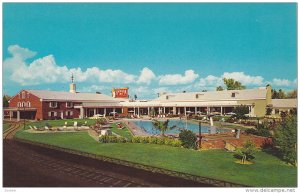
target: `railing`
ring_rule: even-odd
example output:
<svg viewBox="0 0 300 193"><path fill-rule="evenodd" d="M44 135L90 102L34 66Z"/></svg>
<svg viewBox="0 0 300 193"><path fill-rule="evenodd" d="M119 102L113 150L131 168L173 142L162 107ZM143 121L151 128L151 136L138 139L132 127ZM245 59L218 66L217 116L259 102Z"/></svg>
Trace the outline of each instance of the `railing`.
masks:
<svg viewBox="0 0 300 193"><path fill-rule="evenodd" d="M198 176L181 172L175 171L170 170L156 167L127 161L114 158L106 157L107 156L98 155L80 151L70 149L61 147L58 147L53 145L40 143L18 138L15 138L15 140L25 143L39 146L68 153L86 157L112 163L130 167L147 171L168 175L174 177L182 178L188 180L194 181L199 183L206 184L209 186L222 187L246 187L246 185L214 179L212 178Z"/></svg>

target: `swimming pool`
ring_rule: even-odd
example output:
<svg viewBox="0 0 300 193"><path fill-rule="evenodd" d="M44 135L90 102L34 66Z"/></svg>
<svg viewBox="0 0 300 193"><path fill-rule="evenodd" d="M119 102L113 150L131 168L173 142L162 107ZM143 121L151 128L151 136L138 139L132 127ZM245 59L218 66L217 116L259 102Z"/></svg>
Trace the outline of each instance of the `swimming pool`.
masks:
<svg viewBox="0 0 300 193"><path fill-rule="evenodd" d="M169 127L176 125L178 127L174 129L166 131L165 134L179 134L180 132L179 128L187 128L187 129L192 131L197 134L199 133L199 125L194 123L188 122L181 120L169 120ZM150 134L156 135L154 134L160 134L160 131L156 129L155 128L150 120L136 120L132 121L129 121L134 123L138 126L143 130ZM202 125L201 128L201 132L204 133L209 133L209 131L211 128L210 126L206 126ZM216 130L221 133L226 132L226 130L217 128Z"/></svg>

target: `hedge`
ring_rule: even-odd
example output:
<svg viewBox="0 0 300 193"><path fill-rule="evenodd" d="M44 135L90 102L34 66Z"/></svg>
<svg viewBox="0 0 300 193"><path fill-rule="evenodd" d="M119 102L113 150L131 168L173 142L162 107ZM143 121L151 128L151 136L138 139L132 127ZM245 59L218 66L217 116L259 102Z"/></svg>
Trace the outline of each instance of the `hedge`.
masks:
<svg viewBox="0 0 300 193"><path fill-rule="evenodd" d="M105 135L103 135L99 137L99 142L102 143L141 143L148 144L146 143L153 144L166 145L176 147L181 147L181 141L179 140L167 138L156 137L150 136L152 137L145 137L135 136L130 140L127 139L123 137L111 136Z"/></svg>

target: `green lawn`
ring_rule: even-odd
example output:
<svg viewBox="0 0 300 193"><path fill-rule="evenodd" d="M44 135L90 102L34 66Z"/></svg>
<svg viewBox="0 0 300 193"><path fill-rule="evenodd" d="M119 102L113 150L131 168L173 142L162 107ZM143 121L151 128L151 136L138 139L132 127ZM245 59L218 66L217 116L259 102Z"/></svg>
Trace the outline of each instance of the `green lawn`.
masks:
<svg viewBox="0 0 300 193"><path fill-rule="evenodd" d="M122 129L118 129L116 125L117 124L113 124L111 129L112 131L113 132L128 139L131 139L132 137L132 135L128 128L126 127Z"/></svg>
<svg viewBox="0 0 300 193"><path fill-rule="evenodd" d="M3 131L7 130L10 126L10 124L8 123L4 123L3 126Z"/></svg>
<svg viewBox="0 0 300 193"><path fill-rule="evenodd" d="M25 132L21 130L14 136L17 137L39 142L87 152L110 157L153 166L186 173L239 183L251 186L264 187L293 187L297 186L297 168L287 165L277 158L264 152L257 152L254 165L244 165L236 164L232 154L221 150L217 150L197 151L161 145L149 144L116 143L100 144L93 139L85 132L63 133L35 134Z"/></svg>

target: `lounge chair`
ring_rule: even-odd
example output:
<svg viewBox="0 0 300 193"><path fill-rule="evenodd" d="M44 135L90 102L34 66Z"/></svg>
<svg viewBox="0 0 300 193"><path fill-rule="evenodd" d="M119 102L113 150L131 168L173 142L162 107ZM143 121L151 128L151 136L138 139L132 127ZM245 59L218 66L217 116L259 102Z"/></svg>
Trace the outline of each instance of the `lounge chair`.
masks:
<svg viewBox="0 0 300 193"><path fill-rule="evenodd" d="M65 126L63 127L60 127L56 129L59 131L63 131L64 129L64 127L67 127Z"/></svg>
<svg viewBox="0 0 300 193"><path fill-rule="evenodd" d="M44 127L45 130L49 130L49 127L47 126Z"/></svg>
<svg viewBox="0 0 300 193"><path fill-rule="evenodd" d="M29 128L32 130L34 130L34 129L30 124Z"/></svg>
<svg viewBox="0 0 300 193"><path fill-rule="evenodd" d="M53 131L57 130L53 127L48 128L51 130L49 131Z"/></svg>
<svg viewBox="0 0 300 193"><path fill-rule="evenodd" d="M39 129L35 126L33 126L34 130L38 130Z"/></svg>

